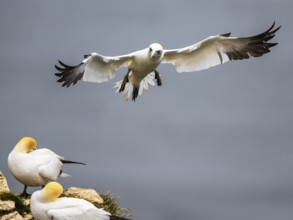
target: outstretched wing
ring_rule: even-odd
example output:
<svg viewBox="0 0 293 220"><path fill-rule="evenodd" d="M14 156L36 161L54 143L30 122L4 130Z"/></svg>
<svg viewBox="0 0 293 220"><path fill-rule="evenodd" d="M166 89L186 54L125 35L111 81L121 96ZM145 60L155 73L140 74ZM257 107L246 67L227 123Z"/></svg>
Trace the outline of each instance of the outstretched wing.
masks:
<svg viewBox="0 0 293 220"><path fill-rule="evenodd" d="M230 60L238 60L247 59L251 57L259 57L266 53L270 52L270 48L278 44L276 43L267 43L275 36L274 34L279 30L281 26L274 29L275 21L272 26L266 31L260 34L254 36L241 38L237 37L230 37L230 33L222 35L214 36L209 37L202 41L196 44L183 48L179 49L167 50L164 51L164 57L161 63L169 63L173 64L178 72L188 72L201 70L224 63Z"/></svg>
<svg viewBox="0 0 293 220"><path fill-rule="evenodd" d="M126 55L122 56L110 57L105 56L95 53L89 55L85 55L84 59L79 65L75 66L71 66L67 65L60 61L59 62L60 66L55 65L55 67L59 72L54 74L59 77L58 82L63 83L62 86L68 87L75 84L80 80L91 82L95 82L99 83L107 81L115 77L115 70L121 67L126 66L132 61L132 55Z"/></svg>

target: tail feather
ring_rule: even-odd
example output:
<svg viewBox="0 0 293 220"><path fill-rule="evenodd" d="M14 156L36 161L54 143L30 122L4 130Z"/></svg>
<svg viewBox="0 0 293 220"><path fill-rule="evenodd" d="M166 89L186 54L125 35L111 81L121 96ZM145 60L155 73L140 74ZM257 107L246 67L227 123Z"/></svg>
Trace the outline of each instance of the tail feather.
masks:
<svg viewBox="0 0 293 220"><path fill-rule="evenodd" d="M64 164L76 164L87 165L85 163L73 161L65 160L62 159L61 162Z"/></svg>
<svg viewBox="0 0 293 220"><path fill-rule="evenodd" d="M131 82L126 82L125 87L123 91L120 91L120 89L123 83L123 80L116 82L114 88L116 89L116 93L120 92L126 99L127 100L131 99L131 100L135 101L137 97L142 95L143 91L149 92L148 91L149 85L154 86L155 84L154 80L155 78L155 74L156 73L152 72L146 76L140 83L139 87L135 87Z"/></svg>
<svg viewBox="0 0 293 220"><path fill-rule="evenodd" d="M126 218L121 217L113 216L112 215L108 217L110 217L110 220L131 220Z"/></svg>
<svg viewBox="0 0 293 220"><path fill-rule="evenodd" d="M64 173L61 169L59 175L61 177L69 177L70 175L66 173Z"/></svg>

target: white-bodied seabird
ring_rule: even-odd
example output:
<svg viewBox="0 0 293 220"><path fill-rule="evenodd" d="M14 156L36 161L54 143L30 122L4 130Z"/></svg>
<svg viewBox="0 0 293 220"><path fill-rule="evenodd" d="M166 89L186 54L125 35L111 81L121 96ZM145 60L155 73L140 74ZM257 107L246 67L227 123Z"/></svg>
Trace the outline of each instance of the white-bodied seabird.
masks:
<svg viewBox="0 0 293 220"><path fill-rule="evenodd" d="M153 85L155 79L158 86L162 85L160 75L156 69L160 63L169 63L173 64L178 72L189 72L203 70L226 62L230 60L238 60L247 59L251 57L259 57L266 53L270 52L270 48L278 44L276 43L268 43L275 35L281 26L274 29L275 23L266 31L257 35L249 37L230 37L230 33L214 36L210 36L202 41L187 47L176 49L164 49L160 44L156 43L151 44L148 48L125 55L119 56L104 56L95 52L84 56L84 60L77 66L69 66L59 61L60 66L54 65L59 72L54 75L60 77L57 82L61 82L63 86L68 87L77 83L78 80L101 83L109 80L115 77L116 70L121 67L127 67L128 71L124 79L116 83L114 87L128 99L135 101L138 95L142 94L143 90L148 90L148 84Z"/></svg>
<svg viewBox="0 0 293 220"><path fill-rule="evenodd" d="M56 154L52 151L46 148L36 149L37 145L37 141L31 137L23 137L15 146L8 156L8 166L13 176L20 182L24 185L24 189L21 195L26 196L28 195L26 191L27 186L43 186L49 181L56 181L59 176L64 177L69 175L64 173L63 173L61 169L63 163L67 163L86 164L78 162L65 160L63 157Z"/></svg>
<svg viewBox="0 0 293 220"><path fill-rule="evenodd" d="M55 182L50 182L41 190L34 192L31 197L30 206L31 212L35 220L83 220L127 220L124 218L113 216L108 212L101 208L97 208L91 203L85 200L76 198L64 197L59 197L63 191L63 187L59 183Z"/></svg>

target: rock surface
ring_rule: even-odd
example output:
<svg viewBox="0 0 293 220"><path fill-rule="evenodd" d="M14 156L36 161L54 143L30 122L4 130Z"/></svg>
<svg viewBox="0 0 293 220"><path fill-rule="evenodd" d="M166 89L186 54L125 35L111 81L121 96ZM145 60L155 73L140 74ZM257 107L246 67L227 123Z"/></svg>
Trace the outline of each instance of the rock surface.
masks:
<svg viewBox="0 0 293 220"><path fill-rule="evenodd" d="M13 201L2 201L0 198L0 220L30 220L32 219L32 215L30 214L26 214L26 215L22 217L15 209L15 205ZM0 193L6 192L10 192L10 190L5 177L1 171L0 172ZM29 201L28 200L24 202L27 204L28 204Z"/></svg>
<svg viewBox="0 0 293 220"><path fill-rule="evenodd" d="M64 191L63 195L67 197L72 197L84 199L92 203L101 204L104 202L102 198L96 191L97 190L92 189L88 189L75 187L71 187Z"/></svg>
<svg viewBox="0 0 293 220"><path fill-rule="evenodd" d="M10 192L9 185L8 187L7 181L5 177L1 171L0 172L0 193L4 191L4 192L7 191L5 192Z"/></svg>
<svg viewBox="0 0 293 220"><path fill-rule="evenodd" d="M71 187L64 191L63 196L79 198L84 199L94 204L95 205L102 204L103 200L101 196L93 189L88 189L75 187ZM22 216L16 211L14 202L12 201L6 201L0 199L0 220L33 220L33 218L31 214L27 214L23 216ZM1 171L0 172L0 194L4 192L10 192L10 190L5 177ZM24 202L27 205L29 205L29 199L25 199Z"/></svg>

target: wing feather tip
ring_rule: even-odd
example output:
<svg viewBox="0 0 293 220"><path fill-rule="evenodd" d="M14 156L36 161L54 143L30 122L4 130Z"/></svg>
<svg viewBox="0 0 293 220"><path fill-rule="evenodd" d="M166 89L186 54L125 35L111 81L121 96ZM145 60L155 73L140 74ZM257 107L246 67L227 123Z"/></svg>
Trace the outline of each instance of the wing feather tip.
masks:
<svg viewBox="0 0 293 220"><path fill-rule="evenodd" d="M219 36L225 37L229 37L231 34L231 32L223 34L222 34Z"/></svg>

